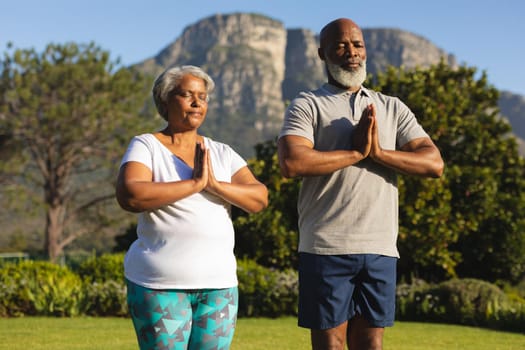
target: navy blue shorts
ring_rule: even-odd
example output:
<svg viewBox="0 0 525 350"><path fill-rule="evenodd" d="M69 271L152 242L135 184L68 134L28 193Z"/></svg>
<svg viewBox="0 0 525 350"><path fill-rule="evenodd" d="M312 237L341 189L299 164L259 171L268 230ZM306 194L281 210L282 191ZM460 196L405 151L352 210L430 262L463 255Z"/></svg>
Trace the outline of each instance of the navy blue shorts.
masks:
<svg viewBox="0 0 525 350"><path fill-rule="evenodd" d="M357 314L361 315L374 327L382 327L393 326L395 314L396 270L397 258L374 254L330 255L320 255L304 253L299 253L299 310L298 322L299 326L312 329L326 329L333 328L349 320Z"/></svg>

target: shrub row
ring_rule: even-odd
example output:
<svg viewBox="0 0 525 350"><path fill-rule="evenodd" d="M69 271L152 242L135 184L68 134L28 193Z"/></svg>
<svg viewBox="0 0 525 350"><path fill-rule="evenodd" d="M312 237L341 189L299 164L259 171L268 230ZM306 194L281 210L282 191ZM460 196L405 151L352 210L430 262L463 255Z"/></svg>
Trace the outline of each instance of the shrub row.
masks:
<svg viewBox="0 0 525 350"><path fill-rule="evenodd" d="M0 317L13 317L27 315L52 316L75 316L79 315L102 316L128 316L123 268L124 254L108 254L98 257L92 257L70 268L41 261L26 261L4 263L0 265ZM498 287L483 281L471 279L456 279L436 284L429 284L417 280L410 284L403 283L398 285L396 319L406 321L429 322L439 322L492 328L510 331L525 332L525 300L513 293L510 297ZM297 314L298 280L296 271L292 270L279 271L261 266L250 259L238 260L239 296L239 317L274 317Z"/></svg>
<svg viewBox="0 0 525 350"><path fill-rule="evenodd" d="M525 332L525 299L510 297L498 287L485 281L473 279L453 279L437 284L431 285L421 281L416 281L411 284L400 284L397 288L397 302L396 319L401 320L423 322L449 323L519 332Z"/></svg>
<svg viewBox="0 0 525 350"><path fill-rule="evenodd" d="M102 316L127 316L126 288L123 270L124 254L108 254L98 257L92 257L71 267L56 265L48 262L27 260L0 264L0 317L14 317L26 315L55 316L75 316L79 315ZM297 274L294 270L278 271L263 267L250 260L239 260L238 265L239 289L239 317L255 316L276 317L282 315L296 315L297 300Z"/></svg>
<svg viewBox="0 0 525 350"><path fill-rule="evenodd" d="M104 316L127 316L126 291L123 276L116 279L109 279L105 276L116 275L113 271L103 277L95 274L87 273L94 258L87 261L81 270L82 274L72 270L68 267L41 261L24 260L17 263L5 263L0 266L0 317L12 317L28 315L35 316L76 316L81 315ZM93 264L103 269L107 269L106 263L120 260L122 265L122 256L108 256Z"/></svg>

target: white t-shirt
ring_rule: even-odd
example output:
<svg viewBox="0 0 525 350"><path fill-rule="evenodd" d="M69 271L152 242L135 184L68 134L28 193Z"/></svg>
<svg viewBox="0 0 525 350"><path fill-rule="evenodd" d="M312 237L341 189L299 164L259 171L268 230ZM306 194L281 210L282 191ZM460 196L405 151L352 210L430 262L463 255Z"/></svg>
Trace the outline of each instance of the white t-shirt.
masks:
<svg viewBox="0 0 525 350"><path fill-rule="evenodd" d="M138 238L131 246L126 255L124 265L126 278L139 285L154 289L183 289L228 288L237 286L236 263L233 251L234 245L234 231L230 213L231 205L222 199L207 192L203 191L158 209L139 213L137 229ZM192 178L193 169L173 154L152 134L143 134L133 138L122 160L121 165L130 161L140 162L152 170L154 182L171 182ZM204 137L204 143L210 154L214 174L217 180L231 183L231 177L247 163L228 145Z"/></svg>

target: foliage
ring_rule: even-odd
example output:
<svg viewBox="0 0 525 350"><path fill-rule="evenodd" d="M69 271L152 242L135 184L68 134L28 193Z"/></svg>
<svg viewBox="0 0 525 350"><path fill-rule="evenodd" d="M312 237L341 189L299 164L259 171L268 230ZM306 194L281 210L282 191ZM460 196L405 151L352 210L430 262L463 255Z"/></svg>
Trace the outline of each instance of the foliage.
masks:
<svg viewBox="0 0 525 350"><path fill-rule="evenodd" d="M92 256L83 262L74 270L82 279L84 284L85 296L83 303L83 310L86 315L95 316L128 316L128 312L126 296L126 288L124 274L124 253L116 254L104 254L100 256Z"/></svg>
<svg viewBox="0 0 525 350"><path fill-rule="evenodd" d="M238 257L253 259L259 264L268 267L283 269L297 267L297 256L296 252L298 239L296 202L300 181L286 179L280 175L275 140L256 145L256 158L249 163L256 177L268 187L269 193L269 207L259 213L250 215L240 212L234 221L236 236L236 253Z"/></svg>
<svg viewBox="0 0 525 350"><path fill-rule="evenodd" d="M45 250L51 260L56 260L66 246L83 234L107 230L116 220L112 212L114 207L113 196L114 167L130 137L143 129L143 119L137 117L145 98L143 77L130 69L118 68L118 62L111 62L108 53L93 44L83 45L69 43L62 45L49 44L41 54L32 49L9 49L0 64L0 133L3 145L0 160L0 167L2 171L3 195L15 194L31 206L41 209L45 224Z"/></svg>
<svg viewBox="0 0 525 350"><path fill-rule="evenodd" d="M81 263L75 271L79 274L81 278L89 283L103 283L109 281L124 282L124 253L118 254L104 254L100 256L93 256Z"/></svg>
<svg viewBox="0 0 525 350"><path fill-rule="evenodd" d="M446 164L445 174L439 181L409 177L400 178L400 220L399 247L402 258L400 262L400 276L414 275L427 279L442 280L453 276L472 277L493 281L503 279L517 282L525 273L525 163L518 153L516 139L509 135L510 125L498 115L497 105L498 91L489 85L485 72L477 80L475 68L462 67L454 68L441 63L427 69L403 70L389 69L386 73L378 75L375 88L387 94L397 96L409 106L440 149Z"/></svg>
<svg viewBox="0 0 525 350"><path fill-rule="evenodd" d="M254 260L243 259L238 262L238 267L237 271L239 282L239 317L275 317L285 315L297 315L298 284L296 270L289 269L280 271L259 265Z"/></svg>
<svg viewBox="0 0 525 350"><path fill-rule="evenodd" d="M16 263L10 262L0 264L0 317L23 316L73 316L78 315L101 316L128 316L126 297L126 286L121 272L115 273L111 269L122 271L123 254L107 255L85 261L77 271L45 261L20 261ZM431 284L414 279L411 284L400 283L397 288L396 319L451 323L521 332L525 332L525 299L515 296L513 289L521 286L507 286L508 294L495 285L475 279L455 279L436 284ZM242 259L238 261L239 297L239 317L276 317L297 315L298 291L298 276L295 269L286 269L280 270L262 266L250 259Z"/></svg>
<svg viewBox="0 0 525 350"><path fill-rule="evenodd" d="M94 282L90 283L86 280L85 287L85 295L83 309L86 315L93 316L116 316L120 317L129 315L127 304L126 286L122 280L108 280L104 282Z"/></svg>
<svg viewBox="0 0 525 350"><path fill-rule="evenodd" d="M452 279L435 285L415 280L412 285L400 284L397 289L397 319L404 320L424 320L428 322L441 322L508 330L521 332L525 332L525 302L513 300L496 286L484 281L473 279Z"/></svg>
<svg viewBox="0 0 525 350"><path fill-rule="evenodd" d="M0 271L0 316L38 315L43 316L75 316L81 314L81 304L84 297L84 293L80 277L67 268L46 262L37 262L28 260L17 263L7 263L2 265Z"/></svg>

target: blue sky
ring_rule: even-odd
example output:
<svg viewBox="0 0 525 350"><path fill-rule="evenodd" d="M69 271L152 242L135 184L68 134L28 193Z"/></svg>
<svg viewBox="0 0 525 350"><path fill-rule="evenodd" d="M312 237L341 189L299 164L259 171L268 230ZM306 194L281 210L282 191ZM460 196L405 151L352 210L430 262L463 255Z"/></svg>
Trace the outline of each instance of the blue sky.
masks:
<svg viewBox="0 0 525 350"><path fill-rule="evenodd" d="M318 33L324 24L338 17L352 18L363 28L396 28L409 31L424 37L447 52L454 54L460 63L488 72L489 82L499 89L525 95L525 70L522 66L525 59L525 0L503 0L497 1L477 0L443 0L439 1L411 0L371 0L337 0L313 1L307 0L142 0L92 0L86 1L64 0L1 0L0 5L0 52L4 53L8 40L18 48L34 48L40 51L50 42L59 43L70 41L81 43L94 42L109 52L115 60L119 56L124 64L131 64L153 56L179 36L185 27L216 13L226 14L236 12L260 13L281 21L286 28L306 28Z"/></svg>

